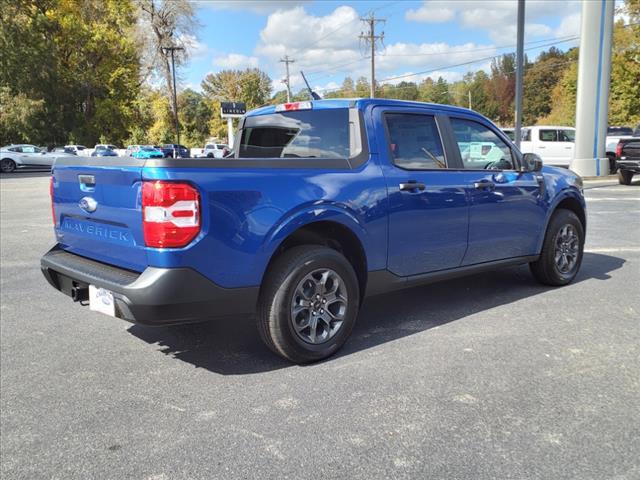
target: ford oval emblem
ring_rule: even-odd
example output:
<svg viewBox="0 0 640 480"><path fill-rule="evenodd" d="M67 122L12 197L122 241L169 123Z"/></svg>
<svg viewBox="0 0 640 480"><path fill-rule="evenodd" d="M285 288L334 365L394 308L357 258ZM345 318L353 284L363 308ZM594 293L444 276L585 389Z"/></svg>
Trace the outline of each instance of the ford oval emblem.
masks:
<svg viewBox="0 0 640 480"><path fill-rule="evenodd" d="M89 213L90 213L94 212L97 208L97 201L91 197L86 196L88 197L83 197L79 202L79 207L85 211Z"/></svg>

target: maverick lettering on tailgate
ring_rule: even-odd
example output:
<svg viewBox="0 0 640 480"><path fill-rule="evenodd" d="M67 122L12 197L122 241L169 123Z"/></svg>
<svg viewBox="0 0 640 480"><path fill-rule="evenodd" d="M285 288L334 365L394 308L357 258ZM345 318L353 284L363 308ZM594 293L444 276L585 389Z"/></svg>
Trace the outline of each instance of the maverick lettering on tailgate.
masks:
<svg viewBox="0 0 640 480"><path fill-rule="evenodd" d="M104 225L105 224L97 224L67 217L63 221L63 229L67 231L98 237L110 241L121 243L132 243L130 233L121 227Z"/></svg>

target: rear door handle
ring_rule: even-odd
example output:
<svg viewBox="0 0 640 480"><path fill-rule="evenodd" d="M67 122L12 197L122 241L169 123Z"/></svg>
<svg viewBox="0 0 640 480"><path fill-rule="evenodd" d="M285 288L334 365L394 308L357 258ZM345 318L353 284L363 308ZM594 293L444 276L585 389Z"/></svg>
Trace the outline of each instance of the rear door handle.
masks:
<svg viewBox="0 0 640 480"><path fill-rule="evenodd" d="M495 183L491 181L484 179L473 183L473 185L475 189L483 190L485 189L490 190L494 190L495 188Z"/></svg>
<svg viewBox="0 0 640 480"><path fill-rule="evenodd" d="M399 186L400 191L422 191L426 189L426 185L423 183L417 182L413 180L410 180L406 183L400 183Z"/></svg>

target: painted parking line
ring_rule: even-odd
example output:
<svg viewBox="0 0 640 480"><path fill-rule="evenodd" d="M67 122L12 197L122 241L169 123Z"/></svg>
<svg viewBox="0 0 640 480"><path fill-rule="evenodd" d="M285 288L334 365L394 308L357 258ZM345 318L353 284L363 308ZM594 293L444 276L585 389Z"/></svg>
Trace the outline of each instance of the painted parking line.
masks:
<svg viewBox="0 0 640 480"><path fill-rule="evenodd" d="M609 253L636 252L640 252L640 247L628 246L630 247L604 248L585 248L584 253Z"/></svg>
<svg viewBox="0 0 640 480"><path fill-rule="evenodd" d="M600 197L602 198L596 197L585 197L586 202L608 201L640 201L640 197Z"/></svg>

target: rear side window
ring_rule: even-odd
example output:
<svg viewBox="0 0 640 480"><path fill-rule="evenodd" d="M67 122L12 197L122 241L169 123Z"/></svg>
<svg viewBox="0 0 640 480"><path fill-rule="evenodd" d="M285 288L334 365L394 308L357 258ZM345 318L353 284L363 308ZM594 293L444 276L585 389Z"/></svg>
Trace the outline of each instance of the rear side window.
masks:
<svg viewBox="0 0 640 480"><path fill-rule="evenodd" d="M459 149L462 161L465 169L488 169L509 170L514 168L512 153L509 147L497 134L487 127L474 121L457 118L451 118L451 124L454 131L455 140Z"/></svg>
<svg viewBox="0 0 640 480"><path fill-rule="evenodd" d="M574 142L575 140L575 131L573 130L559 130L558 133L558 137L559 141L564 142Z"/></svg>
<svg viewBox="0 0 640 480"><path fill-rule="evenodd" d="M360 152L351 152L350 143L350 132L349 109L336 109L296 111L246 117L241 134L238 156L242 158L348 158Z"/></svg>
<svg viewBox="0 0 640 480"><path fill-rule="evenodd" d="M446 168L444 153L439 133L434 117L430 115L397 113L388 113L384 115L388 133L388 142L392 158L395 165L401 168L416 170L441 169Z"/></svg>
<svg viewBox="0 0 640 480"><path fill-rule="evenodd" d="M557 132L554 128L554 130L548 129L544 129L539 130L539 140L541 141L556 142L558 141Z"/></svg>

